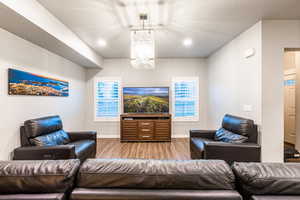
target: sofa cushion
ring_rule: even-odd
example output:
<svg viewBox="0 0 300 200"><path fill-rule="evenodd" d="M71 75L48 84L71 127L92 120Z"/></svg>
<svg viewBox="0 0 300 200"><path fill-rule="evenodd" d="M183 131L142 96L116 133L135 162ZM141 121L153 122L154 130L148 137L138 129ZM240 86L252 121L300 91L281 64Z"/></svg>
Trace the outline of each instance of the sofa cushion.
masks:
<svg viewBox="0 0 300 200"><path fill-rule="evenodd" d="M235 178L228 164L224 161L201 160L178 161L131 159L88 159L82 165L79 172L77 182L77 187L88 188L129 188L166 189L187 189L222 190L233 190Z"/></svg>
<svg viewBox="0 0 300 200"><path fill-rule="evenodd" d="M67 199L65 194L63 193L51 193L49 194L11 194L1 195L0 193L0 200L65 200Z"/></svg>
<svg viewBox="0 0 300 200"><path fill-rule="evenodd" d="M222 128L226 129L227 130L236 134L242 135L247 137L253 132L254 126L254 121L252 120L239 117L227 114L227 115L224 116L222 124Z"/></svg>
<svg viewBox="0 0 300 200"><path fill-rule="evenodd" d="M238 192L231 190L181 190L161 189L157 190L149 189L120 189L116 188L110 189L94 189L77 188L72 192L71 199L72 200L130 200L134 199L136 200L194 200L243 200Z"/></svg>
<svg viewBox="0 0 300 200"><path fill-rule="evenodd" d="M72 187L75 176L80 164L80 160L45 160L43 161L0 161L0 194L19 194L54 193L63 193L68 190Z"/></svg>
<svg viewBox="0 0 300 200"><path fill-rule="evenodd" d="M61 130L48 134L43 135L30 139L31 144L37 146L52 146L68 144L70 142L70 138L68 134L64 131L62 130Z"/></svg>
<svg viewBox="0 0 300 200"><path fill-rule="evenodd" d="M215 140L218 141L230 143L243 143L247 141L248 139L248 137L242 135L236 134L224 129L225 128L220 128L222 129L217 130L215 136Z"/></svg>
<svg viewBox="0 0 300 200"><path fill-rule="evenodd" d="M24 122L24 127L28 138L31 138L46 134L47 134L63 129L62 122L59 116L52 116L50 117L46 117L35 119L28 120Z"/></svg>
<svg viewBox="0 0 300 200"><path fill-rule="evenodd" d="M300 195L300 163L233 163L233 170L236 175L238 181L243 193L247 195Z"/></svg>

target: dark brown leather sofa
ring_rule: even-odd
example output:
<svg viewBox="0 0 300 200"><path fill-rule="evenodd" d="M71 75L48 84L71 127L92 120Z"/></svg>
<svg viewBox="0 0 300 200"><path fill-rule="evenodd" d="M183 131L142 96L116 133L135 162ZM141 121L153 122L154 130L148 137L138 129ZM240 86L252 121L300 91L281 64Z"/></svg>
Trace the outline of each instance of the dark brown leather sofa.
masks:
<svg viewBox="0 0 300 200"><path fill-rule="evenodd" d="M236 184L240 193L242 194L245 200L300 200L300 163L235 163L232 168L236 176Z"/></svg>
<svg viewBox="0 0 300 200"><path fill-rule="evenodd" d="M23 126L20 129L21 147L14 150L14 160L47 160L70 159L75 159L77 158L83 161L88 158L94 158L96 154L96 148L97 142L96 140L97 134L95 131L79 132L65 132L63 129L63 125L61 120L59 116L51 116L49 117L39 118L25 121Z"/></svg>
<svg viewBox="0 0 300 200"><path fill-rule="evenodd" d="M257 125L255 125L253 120L243 118L226 114L223 119L222 126L219 130L190 130L190 150L192 159L215 159L224 160L230 164L234 162L260 162L260 158L261 148L258 142L258 134Z"/></svg>
<svg viewBox="0 0 300 200"><path fill-rule="evenodd" d="M76 186L71 195L71 200L164 200L183 200L242 200L241 196L235 189L235 178L233 173L228 164L223 161L173 161L151 160L117 159L88 159L82 165L78 174Z"/></svg>
<svg viewBox="0 0 300 200"><path fill-rule="evenodd" d="M57 161L50 160L46 161L0 161L0 200L66 200L74 186L74 179L80 165L80 160L61 160Z"/></svg>
<svg viewBox="0 0 300 200"><path fill-rule="evenodd" d="M234 163L231 169L225 161L209 160L177 161L151 160L111 159L88 159L80 166L80 160L68 159L70 160L16 161L0 161L0 200L121 200L209 200L241 200L243 196L244 200L300 200L300 163L285 164L281 163Z"/></svg>

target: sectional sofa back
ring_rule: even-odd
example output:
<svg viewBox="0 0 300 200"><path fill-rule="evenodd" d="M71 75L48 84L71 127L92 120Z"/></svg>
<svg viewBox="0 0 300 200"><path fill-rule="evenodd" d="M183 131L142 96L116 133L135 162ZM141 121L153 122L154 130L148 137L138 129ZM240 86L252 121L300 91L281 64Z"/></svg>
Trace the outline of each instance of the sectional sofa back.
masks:
<svg viewBox="0 0 300 200"><path fill-rule="evenodd" d="M272 199L274 195L278 199L300 199L300 163L234 163L232 167L234 173L235 173L238 189L243 196L247 199Z"/></svg>
<svg viewBox="0 0 300 200"><path fill-rule="evenodd" d="M207 160L173 161L159 160L124 159L89 159L80 166L80 160L60 160L26 161L0 161L0 199L8 199L9 195L14 195L19 194L18 198L13 197L9 199L25 199L21 196L30 194L32 197L44 194L61 194L64 196L72 191L71 199L76 200L93 199L136 199L138 196L144 199L153 198L164 199L185 199L185 198L201 200L217 199L241 200L241 193L245 200L249 199L256 200L283 199L300 199L300 163L234 163L231 169L225 161ZM236 190L236 185L239 193Z"/></svg>
<svg viewBox="0 0 300 200"><path fill-rule="evenodd" d="M75 177L80 165L80 160L45 160L43 161L0 161L0 196L6 194L37 194L46 193L50 194L53 193L65 193L71 190L74 185L74 181Z"/></svg>
<svg viewBox="0 0 300 200"><path fill-rule="evenodd" d="M156 160L128 159L89 159L84 162L79 171L77 181L77 187L86 188L132 188L155 189L177 189L220 190L234 190L235 186L235 180L234 175L229 166L223 161L178 161Z"/></svg>
<svg viewBox="0 0 300 200"><path fill-rule="evenodd" d="M221 199L236 200L241 200L240 194L235 191L235 177L230 167L225 161L205 160L174 161L160 160L125 159L89 159L84 162L79 171L77 179L76 187L71 196L71 200L82 200L91 199L96 200L111 199L126 200L137 199L187 199L208 200L212 199L217 200Z"/></svg>

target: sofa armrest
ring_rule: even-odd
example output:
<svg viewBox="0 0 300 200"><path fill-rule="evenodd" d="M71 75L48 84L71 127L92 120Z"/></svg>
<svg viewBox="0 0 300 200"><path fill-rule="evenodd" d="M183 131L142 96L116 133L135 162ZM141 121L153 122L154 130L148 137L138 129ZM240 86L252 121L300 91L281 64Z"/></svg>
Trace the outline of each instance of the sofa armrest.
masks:
<svg viewBox="0 0 300 200"><path fill-rule="evenodd" d="M216 131L217 130L190 130L190 137L200 137L210 139L214 139L214 138Z"/></svg>
<svg viewBox="0 0 300 200"><path fill-rule="evenodd" d="M81 132L68 132L68 133L70 137L71 141L86 140L92 140L96 141L97 136L97 132L95 131L83 131Z"/></svg>
<svg viewBox="0 0 300 200"><path fill-rule="evenodd" d="M75 159L76 157L75 150L75 146L73 145L60 145L56 146L48 146L42 147L38 146L26 147L20 147L15 149L14 152L13 160L56 160L71 159Z"/></svg>
<svg viewBox="0 0 300 200"><path fill-rule="evenodd" d="M260 145L253 143L244 143L238 144L219 142L210 142L206 144L205 145L204 159L219 159L224 160L230 164L234 162L260 162L260 159L261 149Z"/></svg>

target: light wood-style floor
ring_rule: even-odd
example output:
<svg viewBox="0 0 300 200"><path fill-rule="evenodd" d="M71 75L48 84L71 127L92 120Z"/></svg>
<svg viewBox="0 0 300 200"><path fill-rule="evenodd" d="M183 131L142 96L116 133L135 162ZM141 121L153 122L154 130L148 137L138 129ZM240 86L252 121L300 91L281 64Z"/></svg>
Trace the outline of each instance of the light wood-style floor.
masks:
<svg viewBox="0 0 300 200"><path fill-rule="evenodd" d="M190 160L189 140L185 138L179 139L172 139L172 142L131 142L121 143L119 139L98 139L97 148L97 153L96 158L130 158L153 159L177 160Z"/></svg>

